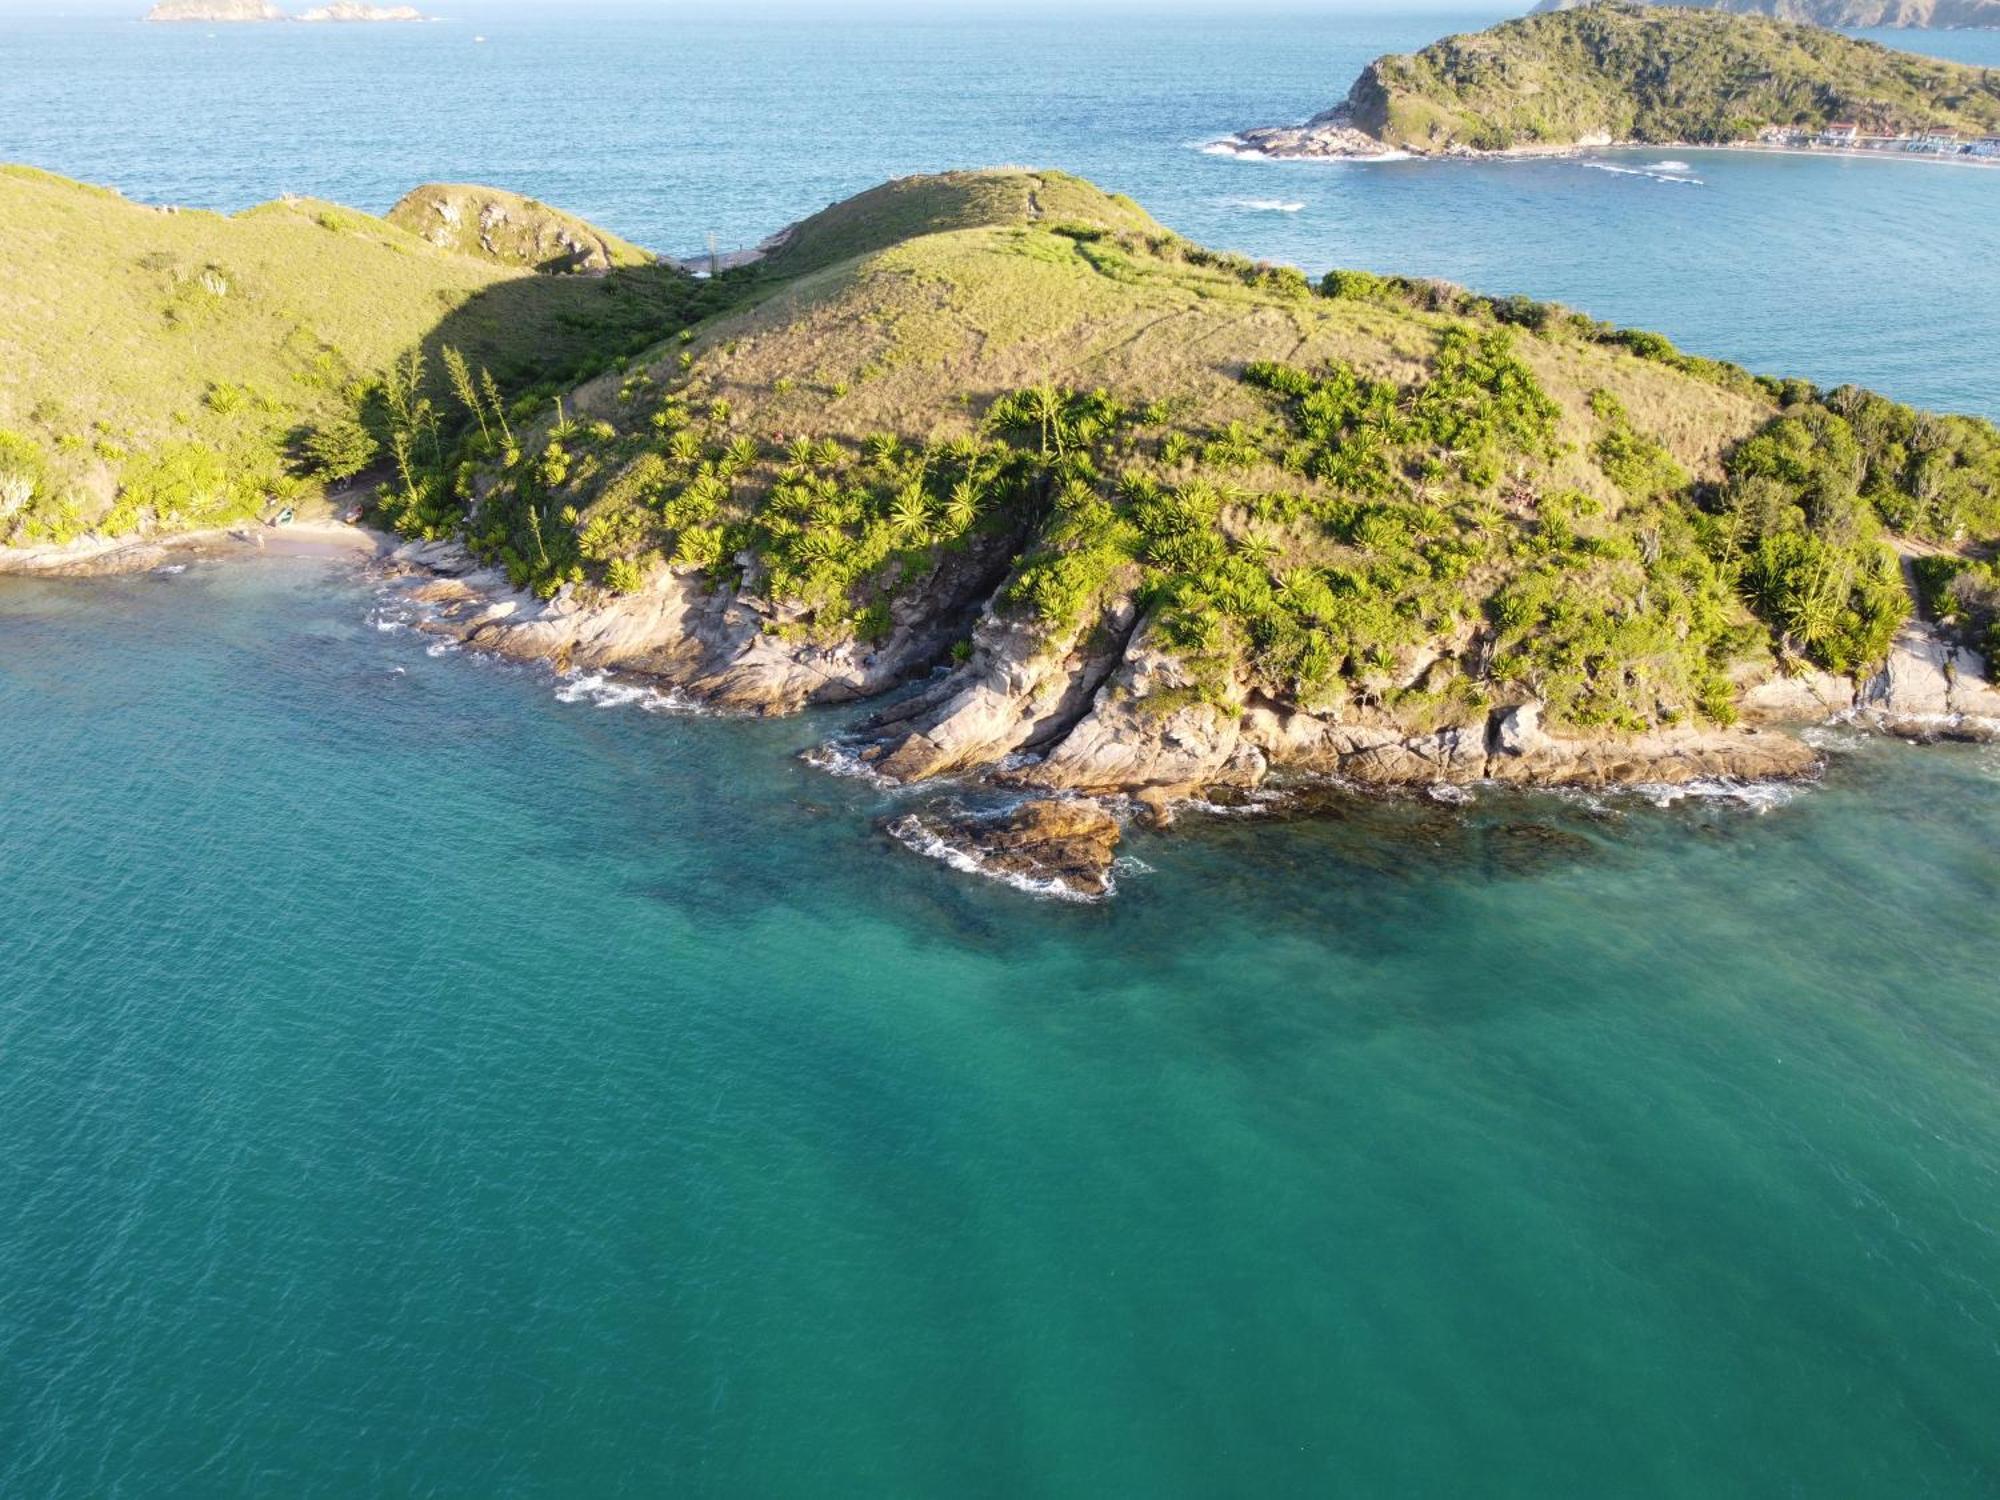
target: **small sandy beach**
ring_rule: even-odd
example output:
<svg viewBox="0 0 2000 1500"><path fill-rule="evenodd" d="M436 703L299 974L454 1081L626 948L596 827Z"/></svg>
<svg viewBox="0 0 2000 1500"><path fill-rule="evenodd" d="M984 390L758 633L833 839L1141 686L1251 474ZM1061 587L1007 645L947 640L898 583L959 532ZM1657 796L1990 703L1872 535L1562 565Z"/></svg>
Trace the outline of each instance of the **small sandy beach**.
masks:
<svg viewBox="0 0 2000 1500"><path fill-rule="evenodd" d="M366 558L384 555L398 544L396 538L386 533L332 519L321 519L277 527L254 523L147 538L88 539L62 546L0 547L0 574L51 577L101 577L145 572L177 562L270 556L342 558Z"/></svg>

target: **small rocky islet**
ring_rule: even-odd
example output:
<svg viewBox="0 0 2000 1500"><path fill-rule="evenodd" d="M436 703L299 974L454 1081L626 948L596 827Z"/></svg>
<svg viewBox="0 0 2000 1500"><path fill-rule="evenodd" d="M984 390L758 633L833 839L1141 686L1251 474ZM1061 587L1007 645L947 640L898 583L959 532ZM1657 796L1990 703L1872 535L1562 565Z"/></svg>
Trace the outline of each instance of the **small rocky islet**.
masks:
<svg viewBox="0 0 2000 1500"><path fill-rule="evenodd" d="M1161 819L1186 798L1259 798L1314 783L1425 792L1484 783L1595 788L1811 777L1820 757L1788 727L1858 711L1913 736L1984 734L2000 715L1981 655L1995 628L2000 436L1984 421L1919 413L1858 389L1760 378L1548 304L1348 271L1306 277L1185 242L1129 202L1062 173L994 170L892 181L793 226L754 264L697 278L564 217L564 256L498 235L541 205L463 185L418 190L385 221L302 202L194 224L38 175L0 180L30 203L102 215L105 236L187 235L194 290L163 276L171 312L190 294L211 320L253 314L214 292L254 231L260 253L341 253L343 277L400 276L408 301L378 294L369 333L407 315L417 332L363 375L290 412L208 402L216 444L268 429L290 434L266 487L347 485L373 524L402 538L391 559L422 626L483 650L568 670L629 673L725 711L770 714L879 700L821 759L923 795L901 794L901 842L1034 887L1093 897L1109 889L1118 813ZM0 568L86 569L111 546L160 546L203 520L245 523L270 497L227 486L191 501L133 458L115 473L11 431L16 479ZM435 330L434 280L458 308Z"/></svg>

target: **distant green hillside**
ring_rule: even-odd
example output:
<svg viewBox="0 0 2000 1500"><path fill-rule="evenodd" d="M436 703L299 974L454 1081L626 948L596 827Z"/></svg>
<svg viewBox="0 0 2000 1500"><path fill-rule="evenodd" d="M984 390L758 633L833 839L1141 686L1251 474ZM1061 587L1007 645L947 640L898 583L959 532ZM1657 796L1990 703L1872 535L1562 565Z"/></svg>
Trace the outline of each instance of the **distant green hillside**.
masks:
<svg viewBox="0 0 2000 1500"><path fill-rule="evenodd" d="M1778 20L1844 28L1924 28L1947 29L2000 27L2000 0L1645 0L1647 2L1771 17ZM1543 0L1533 8L1538 12L1574 9L1600 0Z"/></svg>
<svg viewBox="0 0 2000 1500"><path fill-rule="evenodd" d="M720 290L663 267L623 268L602 278L548 277L439 248L389 222L328 203L292 198L233 215L152 208L28 167L0 167L0 432L14 453L33 452L38 477L32 502L0 507L0 539L61 539L93 527L181 526L238 516L311 490L314 475L371 466L387 458L374 433L353 431L358 412L379 428L383 376L414 352L422 360L422 390L438 400L448 391L442 351L449 345L512 395L577 379L712 308ZM315 430L329 426L345 437L341 460L304 451Z"/></svg>
<svg viewBox="0 0 2000 1500"><path fill-rule="evenodd" d="M1918 57L1815 27L1711 11L1603 3L1504 22L1483 32L1446 38L1415 54L1385 56L1368 65L1339 113L1344 122L1391 146L1423 152L1463 148L1490 150L1599 141L1718 143L1747 139L1767 125L1819 126L1845 119L1882 134L1937 125L1975 136L2000 132L2000 72Z"/></svg>

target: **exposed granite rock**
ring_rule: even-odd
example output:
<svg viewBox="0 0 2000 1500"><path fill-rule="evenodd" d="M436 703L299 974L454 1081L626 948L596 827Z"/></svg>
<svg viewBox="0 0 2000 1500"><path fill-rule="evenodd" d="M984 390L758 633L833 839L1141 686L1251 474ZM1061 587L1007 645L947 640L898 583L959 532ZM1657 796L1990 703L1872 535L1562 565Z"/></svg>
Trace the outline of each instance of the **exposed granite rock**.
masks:
<svg viewBox="0 0 2000 1500"><path fill-rule="evenodd" d="M1299 125L1252 128L1226 139L1219 144L1247 154L1286 158L1367 159L1393 153L1384 142L1355 124L1344 103Z"/></svg>
<svg viewBox="0 0 2000 1500"><path fill-rule="evenodd" d="M1042 787L1136 791L1150 787L1255 786L1269 770L1265 752L1244 741L1239 714L1190 696L1194 687L1178 663L1142 638L1135 641L1114 673L1095 693L1088 713L1036 763L1014 774L1023 783Z"/></svg>
<svg viewBox="0 0 2000 1500"><path fill-rule="evenodd" d="M1012 539L1002 537L983 547L947 554L893 609L889 637L874 645L852 640L824 646L785 632L784 611L757 596L754 570L741 590L713 589L702 574L664 569L636 594L610 596L565 590L546 602L512 589L502 575L485 570L456 543L420 543L398 550L394 559L412 569L461 578L486 602L478 608L468 602L432 614L423 627L509 658L549 661L559 669L616 669L659 678L728 710L764 714L790 713L812 704L847 702L881 694L930 667L962 632L964 619L994 588Z"/></svg>
<svg viewBox="0 0 2000 1500"><path fill-rule="evenodd" d="M1059 894L1096 899L1111 893L1111 872L1121 834L1117 820L1100 804L1086 800L1041 799L1024 803L1002 813L912 814L891 828L899 838L919 852L934 854L969 870Z"/></svg>
<svg viewBox="0 0 2000 1500"><path fill-rule="evenodd" d="M1857 704L1868 719L1889 733L1914 739L1957 738L1984 741L2000 740L2000 693L1987 678L1985 661L1977 652L1945 642L1928 626L1914 621L1901 631L1882 671L1862 685Z"/></svg>
<svg viewBox="0 0 2000 1500"><path fill-rule="evenodd" d="M932 668L962 636L968 613L981 611L967 660L861 726L875 738L861 756L886 781L909 783L960 772L984 774L1001 783L1059 791L1140 796L1157 810L1194 793L1255 790L1275 773L1379 787L1453 788L1480 781L1586 787L1803 777L1817 773L1820 757L1801 740L1775 729L1666 727L1646 733L1556 734L1547 729L1539 703L1512 703L1464 722L1415 722L1355 702L1317 713L1238 687L1199 684L1152 635L1130 599L1113 595L1091 618L1053 635L994 604L1011 540L996 539L989 550L950 554L894 607L889 635L878 643L815 644L794 627L787 608L761 597L762 580L748 557L741 586L717 590L701 575L662 570L636 593L618 596L567 590L546 602L515 592L453 545L427 544L402 550L404 562L459 580L455 593L429 596L426 627L503 655L551 662L560 670L610 668L647 675L727 709L767 714L876 696ZM1906 662L1883 701L1964 714L1975 700L1968 689L1917 687ZM1815 707L1836 694L1830 681L1807 684Z"/></svg>
<svg viewBox="0 0 2000 1500"><path fill-rule="evenodd" d="M1753 681L1744 688L1741 703L1745 716L1757 722L1790 723L1822 721L1853 709L1857 689L1852 679L1801 665L1787 673L1774 672L1760 681Z"/></svg>
<svg viewBox="0 0 2000 1500"><path fill-rule="evenodd" d="M1017 751L1035 752L1065 737L1090 706L1098 687L1119 663L1136 628L1137 610L1128 598L1110 601L1095 620L1052 639L1030 624L988 608L975 632L973 653L965 665L923 694L872 721L872 728L897 730L873 758L880 773L896 781L917 781L965 768L995 764Z"/></svg>
<svg viewBox="0 0 2000 1500"><path fill-rule="evenodd" d="M1501 711L1494 719L1493 753L1520 758L1546 753L1553 743L1541 727L1541 705L1531 702Z"/></svg>

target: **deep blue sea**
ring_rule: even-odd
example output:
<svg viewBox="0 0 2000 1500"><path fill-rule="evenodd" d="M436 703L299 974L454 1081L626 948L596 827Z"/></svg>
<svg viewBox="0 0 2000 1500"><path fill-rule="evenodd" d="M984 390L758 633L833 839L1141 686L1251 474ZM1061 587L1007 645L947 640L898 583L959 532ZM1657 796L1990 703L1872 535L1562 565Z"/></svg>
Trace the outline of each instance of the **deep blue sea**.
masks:
<svg viewBox="0 0 2000 1500"><path fill-rule="evenodd" d="M1041 901L910 856L881 831L896 802L796 759L838 716L761 723L660 713L383 629L374 585L343 564L269 560L87 584L0 580L0 1498L122 1497L1240 1496L1994 1497L2000 1476L2000 750L1902 746L1831 730L1825 784L1762 805L1483 794L1470 808L1362 800L1297 823L1193 817L1168 835L1134 832L1118 898L1096 908ZM2000 171L1700 153L1663 182L1653 153L1525 165L1270 166L1201 154L1213 134L1323 107L1367 57L1493 17L1048 12L847 16L465 5L427 28L169 29L0 9L0 153L164 201L238 207L289 189L380 207L427 177L503 182L670 249L747 240L891 172L1014 160L1082 170L1199 239L1300 262L1414 270L1561 299L1764 369L1864 380L1901 397L2000 416ZM2000 64L2000 34L1899 38Z"/></svg>

